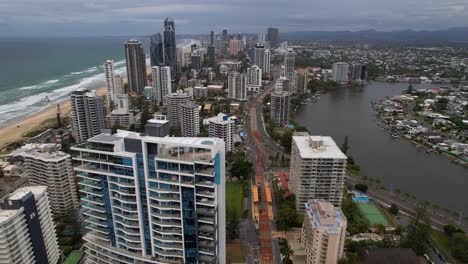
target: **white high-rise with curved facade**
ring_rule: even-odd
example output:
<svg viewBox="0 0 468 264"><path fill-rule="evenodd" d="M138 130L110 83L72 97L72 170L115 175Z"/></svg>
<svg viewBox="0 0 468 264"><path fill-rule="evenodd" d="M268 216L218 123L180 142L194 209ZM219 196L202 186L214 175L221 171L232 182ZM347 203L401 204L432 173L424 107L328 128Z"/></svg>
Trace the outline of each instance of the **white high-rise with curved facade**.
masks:
<svg viewBox="0 0 468 264"><path fill-rule="evenodd" d="M84 219L88 233L84 236L87 263L140 263L152 264L175 263L226 263L225 212L225 149L224 142L218 138L158 137L143 136L134 132L118 130L116 134L101 134L90 139L86 143L72 147L76 164L75 170L80 181L80 190Z"/></svg>

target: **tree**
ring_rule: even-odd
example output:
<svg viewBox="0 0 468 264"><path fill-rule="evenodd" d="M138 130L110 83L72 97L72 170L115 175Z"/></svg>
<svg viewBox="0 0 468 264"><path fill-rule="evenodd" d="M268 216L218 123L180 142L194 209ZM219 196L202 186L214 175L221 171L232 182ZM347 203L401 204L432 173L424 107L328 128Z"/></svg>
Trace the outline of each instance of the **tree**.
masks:
<svg viewBox="0 0 468 264"><path fill-rule="evenodd" d="M427 208L423 205L418 205L416 209L416 213L410 222L407 228L407 235L404 244L412 248L417 255L422 255L426 252L427 246L427 242L430 238L431 232L431 223L430 219L428 215Z"/></svg>
<svg viewBox="0 0 468 264"><path fill-rule="evenodd" d="M231 164L229 170L231 177L235 177L239 178L248 176L252 173L253 169L253 164L247 160L245 153L241 153L240 155L235 155L230 161Z"/></svg>
<svg viewBox="0 0 468 264"><path fill-rule="evenodd" d="M151 120L151 114L149 112L148 106L148 102L146 101L144 101L143 104L142 112L140 120L140 130L142 133L145 129L145 125L150 118Z"/></svg>
<svg viewBox="0 0 468 264"><path fill-rule="evenodd" d="M397 205L393 203L392 203L390 207L390 211L393 215L397 215L399 211L399 209Z"/></svg>
<svg viewBox="0 0 468 264"><path fill-rule="evenodd" d="M226 228L227 232L227 236L229 240L233 240L239 237L239 226L240 222L239 217L236 210L229 210L227 214L227 224Z"/></svg>
<svg viewBox="0 0 468 264"><path fill-rule="evenodd" d="M365 184L356 184L355 187L355 189L361 192L366 193L368 189L368 186Z"/></svg>
<svg viewBox="0 0 468 264"><path fill-rule="evenodd" d="M449 224L450 225L444 225L443 229L446 234L450 236L451 236L455 233L461 233L465 232L463 230L458 228L454 226Z"/></svg>
<svg viewBox="0 0 468 264"><path fill-rule="evenodd" d="M287 239L283 238L279 238L280 253L283 257L282 262L282 264L291 264L293 263L291 259L290 259L294 252L290 247L288 243Z"/></svg>
<svg viewBox="0 0 468 264"><path fill-rule="evenodd" d="M412 94L413 92L413 85L411 84L410 83L406 91L407 94Z"/></svg>
<svg viewBox="0 0 468 264"><path fill-rule="evenodd" d="M282 231L286 231L290 229L290 228L294 226L297 220L297 213L295 209L291 207L282 206L279 210L277 210L276 220L277 230Z"/></svg>
<svg viewBox="0 0 468 264"><path fill-rule="evenodd" d="M288 129L284 131L283 135L281 135L280 140L280 145L285 148L285 150L289 152L291 151L292 142L292 138L293 132L290 130Z"/></svg>
<svg viewBox="0 0 468 264"><path fill-rule="evenodd" d="M350 147L349 148L348 140L348 136L345 136L343 146L342 144L342 149L341 149L344 154L347 155L347 153Z"/></svg>
<svg viewBox="0 0 468 264"><path fill-rule="evenodd" d="M468 237L464 236L466 235L462 233L454 233L452 237L449 240L449 245L452 255L456 258L460 260L460 262L464 263L468 263Z"/></svg>

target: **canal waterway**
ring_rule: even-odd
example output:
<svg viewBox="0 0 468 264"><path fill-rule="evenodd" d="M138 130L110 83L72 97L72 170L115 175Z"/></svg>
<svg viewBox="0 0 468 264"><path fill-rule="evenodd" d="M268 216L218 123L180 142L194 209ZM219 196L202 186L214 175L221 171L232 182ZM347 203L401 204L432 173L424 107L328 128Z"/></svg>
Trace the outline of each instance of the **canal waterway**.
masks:
<svg viewBox="0 0 468 264"><path fill-rule="evenodd" d="M393 188L395 192L398 188L403 193L409 193L416 196L419 201L428 201L441 207L464 212L464 215L468 215L468 169L454 163L448 159L435 153L427 154L424 148L418 148L412 143L405 139L395 139L389 133L378 126L378 121L370 102L384 99L388 96L399 95L409 84L396 83L372 82L365 87L359 88L343 88L320 95L320 101L304 105L296 112L295 119L298 123L307 127L312 134L332 136L340 147L346 135L350 146L349 153L361 168L361 175L380 180L387 189ZM433 84L415 84L413 89L437 87Z"/></svg>

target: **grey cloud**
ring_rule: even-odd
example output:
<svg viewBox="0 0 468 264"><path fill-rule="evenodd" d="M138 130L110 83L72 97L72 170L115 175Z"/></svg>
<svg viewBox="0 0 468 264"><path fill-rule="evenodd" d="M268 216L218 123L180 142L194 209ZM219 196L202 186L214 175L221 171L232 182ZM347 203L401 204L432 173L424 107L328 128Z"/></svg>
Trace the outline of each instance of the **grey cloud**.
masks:
<svg viewBox="0 0 468 264"><path fill-rule="evenodd" d="M4 25L0 31L0 36L9 35L30 35L38 32L50 35L60 35L62 31L83 35L107 35L116 33L121 35L146 34L154 33L162 28L162 21L167 16L173 16L176 21L176 28L178 33L204 33L210 30L219 30L226 28L233 32L263 32L268 25L279 27L281 31L310 30L356 30L373 28L379 30L410 29L437 29L468 25L468 0L329 0L325 1L311 0L236 0L175 0L171 1L151 0L85 0L0 0L0 24Z"/></svg>

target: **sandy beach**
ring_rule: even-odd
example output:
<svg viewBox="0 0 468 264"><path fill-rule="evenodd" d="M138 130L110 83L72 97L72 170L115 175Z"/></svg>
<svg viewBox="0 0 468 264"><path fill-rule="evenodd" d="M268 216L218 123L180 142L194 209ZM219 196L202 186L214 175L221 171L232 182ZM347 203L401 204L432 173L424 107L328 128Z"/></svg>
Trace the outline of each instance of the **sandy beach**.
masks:
<svg viewBox="0 0 468 264"><path fill-rule="evenodd" d="M44 123L45 121L56 117L56 108L57 104L60 104L61 116L66 117L70 115L71 105L69 99L65 97L65 99L46 108L36 113L34 113L17 121L0 128L0 149L2 149L9 144L22 140L24 134L34 129L40 128ZM101 96L106 95L106 85L95 89L96 95ZM151 75L151 66L147 64L147 75ZM123 78L123 84L127 83L127 78Z"/></svg>
<svg viewBox="0 0 468 264"><path fill-rule="evenodd" d="M24 134L43 125L45 121L56 117L56 103L36 113L34 113L18 121L0 128L0 149L8 145L8 144L22 140ZM71 110L71 106L70 102L68 98L67 98L60 102L59 101L61 112L63 117L69 116ZM106 93L106 87L104 86L96 89L96 93L99 97Z"/></svg>

